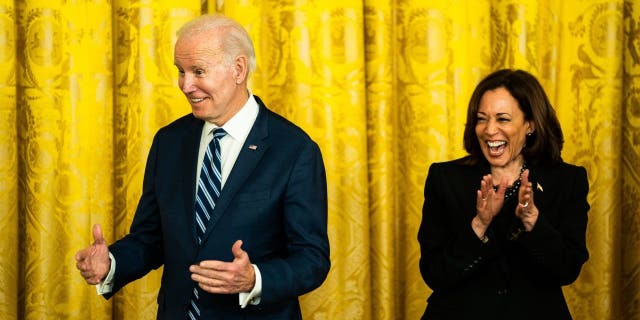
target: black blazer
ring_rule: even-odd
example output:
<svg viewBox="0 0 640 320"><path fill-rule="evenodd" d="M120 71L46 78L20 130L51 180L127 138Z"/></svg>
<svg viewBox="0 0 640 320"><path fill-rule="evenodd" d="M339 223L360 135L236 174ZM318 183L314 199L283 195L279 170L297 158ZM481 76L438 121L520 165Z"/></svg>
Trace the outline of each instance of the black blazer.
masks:
<svg viewBox="0 0 640 320"><path fill-rule="evenodd" d="M421 249L420 270L425 282L432 290L423 319L572 319L560 287L574 282L588 258L585 236L589 206L587 201L588 183L585 168L562 163L550 166L529 166L535 204L539 210L539 218L531 232L521 231L524 227L514 213L517 202L517 195L506 200L502 210L493 220L487 232L489 241L485 244L476 236L471 227L471 221L476 214L476 193L483 175L491 173L487 162L473 166L463 165L459 159L451 162L435 163L430 167L425 184L423 214L418 236Z"/></svg>
<svg viewBox="0 0 640 320"><path fill-rule="evenodd" d="M298 296L317 288L325 279L330 267L327 227L327 191L324 165L319 147L297 126L267 109L258 96L259 113L223 189L208 225L201 246L197 246L194 210L197 158L203 122L189 114L157 131L147 161L142 194L128 235L109 247L116 260L113 292L104 296L108 298L126 284L143 276L151 270L164 265L161 287L158 296L158 319L184 319L195 282L190 279L189 265L210 259L233 261L231 247L236 240L243 239L243 248L262 274L262 295L260 304L241 309L238 304L238 295L215 295L201 291L199 301L203 319L301 319Z"/></svg>

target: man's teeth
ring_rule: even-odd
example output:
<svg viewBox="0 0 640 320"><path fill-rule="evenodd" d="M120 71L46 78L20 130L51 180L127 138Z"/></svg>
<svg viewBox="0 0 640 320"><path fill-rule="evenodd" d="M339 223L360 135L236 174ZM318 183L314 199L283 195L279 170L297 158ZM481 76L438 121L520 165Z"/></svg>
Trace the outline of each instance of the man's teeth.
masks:
<svg viewBox="0 0 640 320"><path fill-rule="evenodd" d="M196 103L200 102L204 100L204 98L190 98L190 101L194 103Z"/></svg>
<svg viewBox="0 0 640 320"><path fill-rule="evenodd" d="M507 143L504 141L500 141L498 142L487 142L488 146L492 148L499 147Z"/></svg>

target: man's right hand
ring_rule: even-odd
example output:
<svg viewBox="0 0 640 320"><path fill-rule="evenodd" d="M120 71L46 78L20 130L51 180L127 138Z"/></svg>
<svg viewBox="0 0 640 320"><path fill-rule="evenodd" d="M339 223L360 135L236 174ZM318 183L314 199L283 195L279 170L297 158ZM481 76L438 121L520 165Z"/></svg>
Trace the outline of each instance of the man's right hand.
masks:
<svg viewBox="0 0 640 320"><path fill-rule="evenodd" d="M108 247L104 238L99 224L95 224L93 227L93 233L94 241L92 245L84 249L77 252L75 256L77 268L88 283L93 285L98 284L106 277L110 269L111 264Z"/></svg>

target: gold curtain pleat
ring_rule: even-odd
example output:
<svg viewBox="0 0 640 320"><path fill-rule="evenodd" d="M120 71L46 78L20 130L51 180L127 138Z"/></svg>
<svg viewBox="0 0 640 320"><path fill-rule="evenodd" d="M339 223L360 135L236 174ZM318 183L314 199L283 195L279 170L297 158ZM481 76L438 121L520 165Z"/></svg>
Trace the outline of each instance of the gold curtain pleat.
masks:
<svg viewBox="0 0 640 320"><path fill-rule="evenodd" d="M613 297L620 300L620 319L640 319L640 254L636 253L640 251L640 121L640 1L624 1L621 15L622 23L621 49L623 53L623 59L621 72L622 80L622 107L620 115L621 121L617 129L621 131L621 153L622 157L620 166L622 185L622 192L617 195L621 201L621 229L619 233L623 236L618 248L613 246L612 250L618 251L622 257L621 264L621 275L617 279L620 283L619 295ZM586 288L589 282L583 281L582 286ZM591 230L598 230L598 226L594 226Z"/></svg>
<svg viewBox="0 0 640 320"><path fill-rule="evenodd" d="M114 1L113 17L114 23L114 129L114 159L113 174L116 182L114 192L115 199L113 212L114 236L109 242L127 235L141 192L141 188L147 156L155 132L161 127L190 112L190 108L182 93L177 87L177 72L173 63L173 45L176 39L176 32L183 24L200 14L200 2L195 0L175 2L176 1L120 1ZM155 319L157 310L156 298L160 286L162 267L126 287L115 296L114 319Z"/></svg>
<svg viewBox="0 0 640 320"><path fill-rule="evenodd" d="M18 161L16 119L16 19L13 1L0 0L0 71L0 120L0 181L0 232L2 236L0 243L0 250L2 257L0 261L0 313L10 319L17 318L18 307L17 302L17 292L19 292L18 269L19 218L18 201Z"/></svg>
<svg viewBox="0 0 640 320"><path fill-rule="evenodd" d="M564 160L587 167L590 185L587 241L591 256L576 283L563 288L574 319L640 319L640 43L640 0L429 0L348 0L336 1L288 0L204 1L99 0L70 1L0 0L0 155L0 308L0 319L155 319L161 268L130 284L109 301L97 295L94 287L86 284L75 268L74 253L92 242L91 225L100 223L109 244L127 233L138 201L148 150L156 130L191 110L177 86L177 73L172 61L176 29L200 13L220 12L236 19L247 28L255 43L258 65L249 86L271 108L305 129L320 145L327 170L332 268L323 286L301 298L304 319L416 320L422 316L430 290L419 276L417 230L420 222L424 183L429 164L463 156L462 137L468 100L477 82L491 71L504 67L524 69L538 76L556 109L565 135Z"/></svg>
<svg viewBox="0 0 640 320"><path fill-rule="evenodd" d="M488 21L485 14L489 11L489 3L481 1L470 1L464 6L446 0L430 1L407 0L397 2L396 14L395 50L397 70L394 74L396 85L394 91L397 95L395 104L398 120L393 124L397 131L394 138L398 148L397 179L391 187L396 186L400 205L389 215L395 215L399 222L399 230L397 238L402 245L397 253L400 263L396 272L403 276L400 280L406 289L394 298L401 305L400 312L402 319L418 319L422 314L430 291L423 282L418 267L420 253L416 237L421 218L424 182L428 168L431 163L455 158L463 155L461 148L463 126L466 119L466 104L474 85L489 69L487 56L481 54L490 48ZM380 238L380 242L388 242L389 239ZM391 313L387 319L395 319Z"/></svg>
<svg viewBox="0 0 640 320"><path fill-rule="evenodd" d="M402 234L398 228L400 221L395 213L399 210L399 197L392 187L397 185L399 171L396 166L397 160L397 115L395 111L395 103L397 96L394 90L395 85L394 76L396 69L394 55L395 44L393 41L396 28L394 22L394 5L388 1L365 1L364 14L364 39L367 106L367 147L369 179L369 192L370 246L369 250L371 269L371 286L370 309L375 319L394 319L402 316L402 303L396 299L402 292L401 288L406 287L406 283L401 283L404 278L399 272L389 272L389 270L399 270L400 260L399 249L402 247L399 242L388 240L397 238Z"/></svg>
<svg viewBox="0 0 640 320"><path fill-rule="evenodd" d="M562 155L566 161L584 166L587 170L590 183L589 201L591 205L587 235L588 245L591 257L575 284L564 289L573 314L587 316L595 315L608 319L622 319L620 312L622 300L620 293L621 276L620 269L621 256L620 245L621 209L621 157L622 65L622 26L623 19L622 2L586 1L573 3L564 3L560 8L559 17L563 28L559 31L562 36L559 40L554 70L548 74L547 86L555 86L556 94L552 99L563 128L566 143Z"/></svg>
<svg viewBox="0 0 640 320"><path fill-rule="evenodd" d="M255 42L258 68L251 80L252 91L262 97L268 106L305 129L321 147L327 172L329 207L329 236L332 241L331 252L332 269L322 287L301 298L304 318L325 319L370 319L370 276L368 191L367 182L367 145L363 25L363 7L361 1L346 0L341 2L325 1L301 1L283 5L283 1L261 1L251 2L217 1L215 6L209 5L210 12L220 12L236 19L245 25Z"/></svg>
<svg viewBox="0 0 640 320"><path fill-rule="evenodd" d="M17 45L17 119L19 216L19 259L11 262L19 268L18 319L45 319L78 318L91 313L102 319L110 317L111 305L88 294L92 291L77 275L73 261L78 246L86 246L92 239L90 233L85 232L92 221L104 221L107 226L113 211L112 144L113 127L112 112L111 29L110 16L93 14L92 19L84 19L93 12L111 12L108 2L100 1L71 4L60 1L17 1L16 5Z"/></svg>

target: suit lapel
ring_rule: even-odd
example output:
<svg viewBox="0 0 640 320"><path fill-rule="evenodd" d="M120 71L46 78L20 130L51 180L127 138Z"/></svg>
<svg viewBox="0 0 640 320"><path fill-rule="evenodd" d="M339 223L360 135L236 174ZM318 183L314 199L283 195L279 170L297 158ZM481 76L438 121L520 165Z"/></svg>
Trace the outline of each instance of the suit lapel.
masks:
<svg viewBox="0 0 640 320"><path fill-rule="evenodd" d="M268 135L268 111L262 102L256 97L259 107L259 112L255 122L241 150L229 176L226 181L207 226L206 231L203 237L203 243L206 241L222 215L224 215L233 198L254 170L266 151L270 147L266 139Z"/></svg>
<svg viewBox="0 0 640 320"><path fill-rule="evenodd" d="M182 168L183 171L181 175L182 179L182 189L184 193L182 199L184 199L184 210L187 214L186 223L189 234L191 234L191 240L193 244L197 244L197 236L195 226L195 187L199 174L196 172L200 142L204 121L200 120L194 118L195 124L191 125L189 130L184 138L184 164Z"/></svg>

